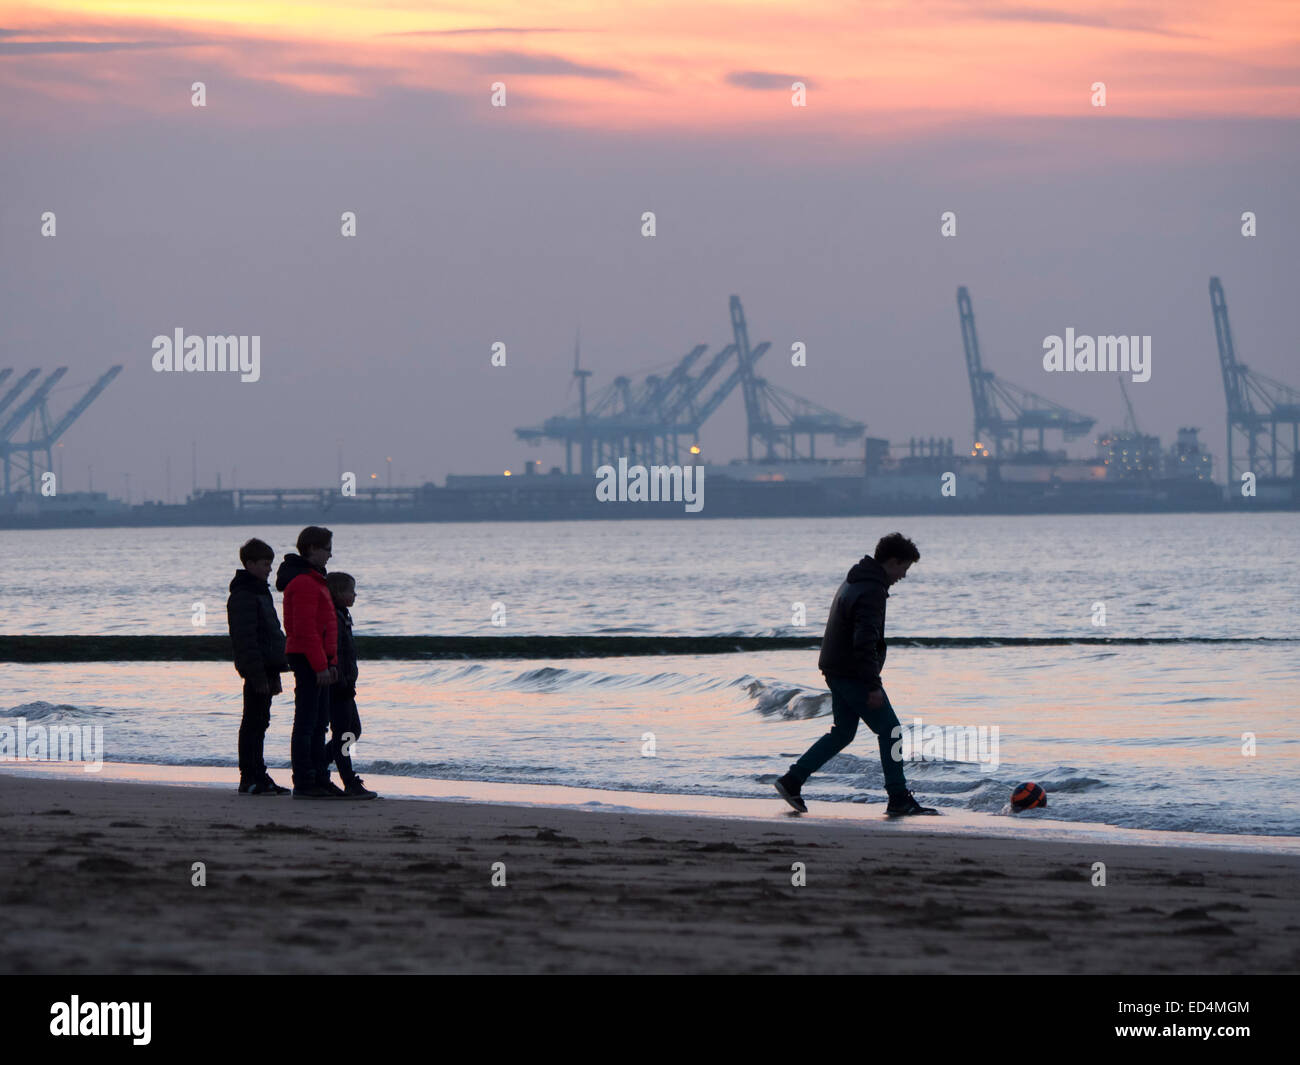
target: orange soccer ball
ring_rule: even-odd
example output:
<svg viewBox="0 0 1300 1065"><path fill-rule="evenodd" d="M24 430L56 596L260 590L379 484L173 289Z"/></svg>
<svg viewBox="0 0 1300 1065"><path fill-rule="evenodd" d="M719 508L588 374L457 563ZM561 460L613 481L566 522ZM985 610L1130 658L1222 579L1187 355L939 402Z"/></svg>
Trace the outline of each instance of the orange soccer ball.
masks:
<svg viewBox="0 0 1300 1065"><path fill-rule="evenodd" d="M1011 798L1011 806L1016 812L1037 808L1044 808L1047 804L1047 798L1044 789L1034 782L1027 782L1021 784L1014 789Z"/></svg>

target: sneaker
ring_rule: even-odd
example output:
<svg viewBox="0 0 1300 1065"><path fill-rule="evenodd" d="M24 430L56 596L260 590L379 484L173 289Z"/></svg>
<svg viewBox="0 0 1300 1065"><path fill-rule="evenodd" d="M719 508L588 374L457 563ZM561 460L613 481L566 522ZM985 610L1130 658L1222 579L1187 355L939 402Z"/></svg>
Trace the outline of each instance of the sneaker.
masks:
<svg viewBox="0 0 1300 1065"><path fill-rule="evenodd" d="M327 797L334 798L343 798L345 795L345 791L332 781L328 780L319 785L325 792Z"/></svg>
<svg viewBox="0 0 1300 1065"><path fill-rule="evenodd" d="M242 778L238 786L238 794L249 794L255 782L243 779Z"/></svg>
<svg viewBox="0 0 1300 1065"><path fill-rule="evenodd" d="M807 813L807 806L801 796L801 783L791 774L787 774L777 779L774 786L783 799L793 808L797 811L803 813Z"/></svg>
<svg viewBox="0 0 1300 1065"><path fill-rule="evenodd" d="M293 799L333 799L335 796L331 791L321 785L313 784L300 787L295 787L292 792Z"/></svg>
<svg viewBox="0 0 1300 1065"><path fill-rule="evenodd" d="M247 788L247 793L258 795L279 795L288 794L290 789L285 788L277 785L269 775L265 775L262 780L251 785Z"/></svg>
<svg viewBox="0 0 1300 1065"><path fill-rule="evenodd" d="M378 797L376 792L368 790L365 786L361 777L355 777L347 783L344 789L343 794L345 798L359 800L374 799Z"/></svg>
<svg viewBox="0 0 1300 1065"><path fill-rule="evenodd" d="M909 790L899 795L890 797L887 807L886 814L890 816L896 816L926 814L936 815L940 812L935 808L924 807L915 799Z"/></svg>

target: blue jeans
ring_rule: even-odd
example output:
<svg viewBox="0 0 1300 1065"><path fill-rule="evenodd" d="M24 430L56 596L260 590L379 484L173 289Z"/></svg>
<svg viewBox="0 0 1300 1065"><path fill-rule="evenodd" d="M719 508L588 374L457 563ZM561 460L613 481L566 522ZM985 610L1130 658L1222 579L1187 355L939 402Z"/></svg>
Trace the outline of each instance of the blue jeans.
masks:
<svg viewBox="0 0 1300 1065"><path fill-rule="evenodd" d="M826 674L825 678L832 695L833 728L816 741L791 768L790 772L802 784L828 761L846 747L855 737L860 718L877 736L886 790L890 796L902 795L907 789L902 763L892 758L892 749L898 737L893 731L900 724L887 696L882 689L883 705L874 709L867 705L868 690L864 681L853 678Z"/></svg>
<svg viewBox="0 0 1300 1065"><path fill-rule="evenodd" d="M295 678L295 709L291 740L291 756L293 784L296 789L329 782L328 762L326 757L325 740L330 714L329 685L318 685L315 672L305 655L294 653L287 656Z"/></svg>

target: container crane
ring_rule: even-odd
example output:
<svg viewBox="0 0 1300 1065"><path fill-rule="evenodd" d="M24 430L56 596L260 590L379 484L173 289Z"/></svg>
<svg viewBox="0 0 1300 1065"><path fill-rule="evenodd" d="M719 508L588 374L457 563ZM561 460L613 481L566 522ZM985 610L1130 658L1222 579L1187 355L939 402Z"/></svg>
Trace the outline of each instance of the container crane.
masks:
<svg viewBox="0 0 1300 1065"><path fill-rule="evenodd" d="M1230 485L1239 482L1242 474L1249 472L1260 478L1281 479L1297 477L1296 456L1300 448L1300 391L1250 369L1237 360L1223 286L1218 277L1211 277L1209 286L1210 298L1227 405L1227 476ZM1234 442L1244 445L1245 463L1241 463ZM1289 444L1285 430L1288 425L1291 431Z"/></svg>
<svg viewBox="0 0 1300 1065"><path fill-rule="evenodd" d="M1024 432L1037 432L1037 451L1044 451L1046 431L1060 431L1067 441L1088 433L1095 424L1095 419L1062 406L1001 379L983 367L971 301L966 286L957 289L957 299L964 349L974 408L974 436L976 449L989 450L983 442L989 439L993 445L991 452L995 457L1005 457L1012 453L1024 453Z"/></svg>

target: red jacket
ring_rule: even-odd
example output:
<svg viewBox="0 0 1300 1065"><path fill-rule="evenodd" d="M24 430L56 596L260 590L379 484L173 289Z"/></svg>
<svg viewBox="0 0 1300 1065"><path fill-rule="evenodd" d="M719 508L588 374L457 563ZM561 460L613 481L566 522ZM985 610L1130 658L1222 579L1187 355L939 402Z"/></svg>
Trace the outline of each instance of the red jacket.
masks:
<svg viewBox="0 0 1300 1065"><path fill-rule="evenodd" d="M277 584L284 590L283 609L286 638L285 652L304 654L315 672L323 672L337 661L337 622L335 609L324 575L317 570L304 565L294 577L284 571L300 556L290 555L285 558ZM291 577L282 584L283 577Z"/></svg>

